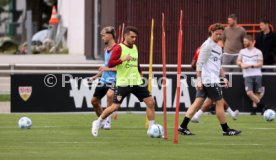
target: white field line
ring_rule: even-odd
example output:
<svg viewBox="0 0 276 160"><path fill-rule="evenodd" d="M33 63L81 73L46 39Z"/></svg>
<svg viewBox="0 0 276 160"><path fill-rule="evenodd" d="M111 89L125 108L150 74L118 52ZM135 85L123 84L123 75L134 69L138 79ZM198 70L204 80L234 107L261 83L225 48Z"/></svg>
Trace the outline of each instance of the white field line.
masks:
<svg viewBox="0 0 276 160"><path fill-rule="evenodd" d="M256 130L275 130L276 128L251 128L249 129Z"/></svg>
<svg viewBox="0 0 276 160"><path fill-rule="evenodd" d="M253 144L247 143L249 144L237 143L226 144L222 143L198 143L195 142L191 143L185 143L185 145L194 145L192 146L197 145L195 146L199 145L214 146L267 146L264 144L257 144L251 143Z"/></svg>
<svg viewBox="0 0 276 160"><path fill-rule="evenodd" d="M47 115L64 114L95 114L95 112L94 111L88 112L90 111L86 111L84 112L31 112L9 113L7 114L13 114L17 115L28 114L38 114L36 115L42 114L43 116L43 114ZM117 114L146 114L146 112L144 111L117 111ZM248 112L241 112L243 113L239 113L239 115L250 115L250 113ZM173 111L167 111L167 114L170 115L175 114L175 112ZM159 114L163 114L163 112L161 111L157 111L154 113ZM186 112L179 112L179 114L186 114ZM203 113L206 115L212 115L209 113ZM6 114L8 113L0 113L0 115L2 114ZM228 115L227 112L226 115Z"/></svg>

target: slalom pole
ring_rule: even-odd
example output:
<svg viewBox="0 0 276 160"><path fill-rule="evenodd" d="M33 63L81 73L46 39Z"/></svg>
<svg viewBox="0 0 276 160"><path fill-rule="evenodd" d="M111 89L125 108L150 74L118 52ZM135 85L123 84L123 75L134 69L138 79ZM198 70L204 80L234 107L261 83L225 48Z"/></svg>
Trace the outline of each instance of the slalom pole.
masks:
<svg viewBox="0 0 276 160"><path fill-rule="evenodd" d="M167 94L166 87L166 52L165 41L166 43L165 38L165 31L164 20L165 16L164 18L164 13L162 13L162 55L163 71L163 100L164 100L163 103L163 119L164 135L164 140L165 140L169 139L167 137L167 113L166 109L167 105L167 101L166 94Z"/></svg>
<svg viewBox="0 0 276 160"><path fill-rule="evenodd" d="M119 29L119 30L117 42L118 44L123 42L123 38L124 40L123 36L124 28L125 24L123 22L122 27L122 29L120 24ZM118 111L115 111L113 117L114 120L117 120L118 117L117 112Z"/></svg>
<svg viewBox="0 0 276 160"><path fill-rule="evenodd" d="M121 38L120 42L123 42L124 38L123 36L125 25L123 22L122 27Z"/></svg>
<svg viewBox="0 0 276 160"><path fill-rule="evenodd" d="M118 32L117 36L118 34L117 41L118 45L119 44L121 39L121 25L120 24L118 30L117 34ZM113 114L113 119L116 120L117 120L117 112L116 110Z"/></svg>
<svg viewBox="0 0 276 160"><path fill-rule="evenodd" d="M151 24L151 28L150 43L150 49L149 54L150 52L149 57L150 55L149 60L149 68L148 83L148 89L151 94L152 92L152 71L153 55L153 46L154 40L153 42L154 38L154 19L152 19ZM148 128L149 127L147 115L146 118L145 128Z"/></svg>
<svg viewBox="0 0 276 160"><path fill-rule="evenodd" d="M174 144L178 144L178 128L179 114L180 96L180 85L181 67L181 61L182 55L181 57L182 49L182 22L183 12L181 9L180 16L179 25L178 42L178 48L177 69L177 80L176 97L176 103L175 120L174 137Z"/></svg>
<svg viewBox="0 0 276 160"><path fill-rule="evenodd" d="M117 43L120 43L121 35L121 25L119 25L118 34L116 35L118 35L117 39Z"/></svg>

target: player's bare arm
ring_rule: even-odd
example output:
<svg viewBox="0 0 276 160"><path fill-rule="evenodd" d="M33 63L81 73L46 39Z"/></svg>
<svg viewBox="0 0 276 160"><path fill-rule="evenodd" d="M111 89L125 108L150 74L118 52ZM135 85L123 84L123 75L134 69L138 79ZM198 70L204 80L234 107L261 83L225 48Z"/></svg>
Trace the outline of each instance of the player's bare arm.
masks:
<svg viewBox="0 0 276 160"><path fill-rule="evenodd" d="M99 67L99 69L100 72L107 71L116 72L116 68L115 67L111 68L103 66Z"/></svg>
<svg viewBox="0 0 276 160"><path fill-rule="evenodd" d="M203 89L203 85L201 77L201 71L197 71L196 74L197 72L197 87L200 91L201 90Z"/></svg>
<svg viewBox="0 0 276 160"><path fill-rule="evenodd" d="M229 86L229 83L227 78L225 77L225 73L223 69L221 67L220 72L220 77L224 78L223 79L225 89L226 88L230 87Z"/></svg>
<svg viewBox="0 0 276 160"><path fill-rule="evenodd" d="M254 65L252 65L252 68L261 68L263 65L263 60L258 60L258 63Z"/></svg>

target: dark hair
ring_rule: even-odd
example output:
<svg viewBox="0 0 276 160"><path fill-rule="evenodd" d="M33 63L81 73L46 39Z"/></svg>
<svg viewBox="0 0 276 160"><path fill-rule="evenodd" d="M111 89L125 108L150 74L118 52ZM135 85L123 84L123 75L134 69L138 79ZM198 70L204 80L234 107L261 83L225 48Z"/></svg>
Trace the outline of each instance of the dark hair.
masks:
<svg viewBox="0 0 276 160"><path fill-rule="evenodd" d="M237 20L237 18L236 14L233 14L233 13L229 15L228 18L233 18L231 19Z"/></svg>
<svg viewBox="0 0 276 160"><path fill-rule="evenodd" d="M132 26L127 26L124 30L123 34L127 34L131 32L129 31L131 31L137 34L138 36L138 29L136 27Z"/></svg>
<svg viewBox="0 0 276 160"><path fill-rule="evenodd" d="M217 23L210 25L208 29L209 33L210 34L215 31L218 30L224 30L224 26L220 23Z"/></svg>
<svg viewBox="0 0 276 160"><path fill-rule="evenodd" d="M249 34L245 35L245 37L243 38L250 40L248 41L253 41L253 36L251 35L247 35Z"/></svg>
<svg viewBox="0 0 276 160"><path fill-rule="evenodd" d="M270 24L270 21L267 19L261 19L260 22L266 24Z"/></svg>

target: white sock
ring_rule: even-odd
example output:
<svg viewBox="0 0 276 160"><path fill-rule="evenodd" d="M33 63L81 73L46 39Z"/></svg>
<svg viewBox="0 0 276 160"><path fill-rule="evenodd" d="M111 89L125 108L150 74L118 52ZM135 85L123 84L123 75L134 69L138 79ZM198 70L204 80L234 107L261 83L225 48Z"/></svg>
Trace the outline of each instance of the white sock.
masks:
<svg viewBox="0 0 276 160"><path fill-rule="evenodd" d="M234 116L234 113L230 107L228 107L227 110L226 110L228 114L232 117Z"/></svg>
<svg viewBox="0 0 276 160"><path fill-rule="evenodd" d="M99 116L98 119L98 123L101 124L104 120L104 118L103 120L101 116Z"/></svg>
<svg viewBox="0 0 276 160"><path fill-rule="evenodd" d="M150 128L155 122L154 120L150 120L148 122Z"/></svg>
<svg viewBox="0 0 276 160"><path fill-rule="evenodd" d="M110 123L111 125L112 114L110 115L106 118L106 123Z"/></svg>
<svg viewBox="0 0 276 160"><path fill-rule="evenodd" d="M197 118L196 119L200 118L200 116L204 113L200 108L193 117L193 118Z"/></svg>

